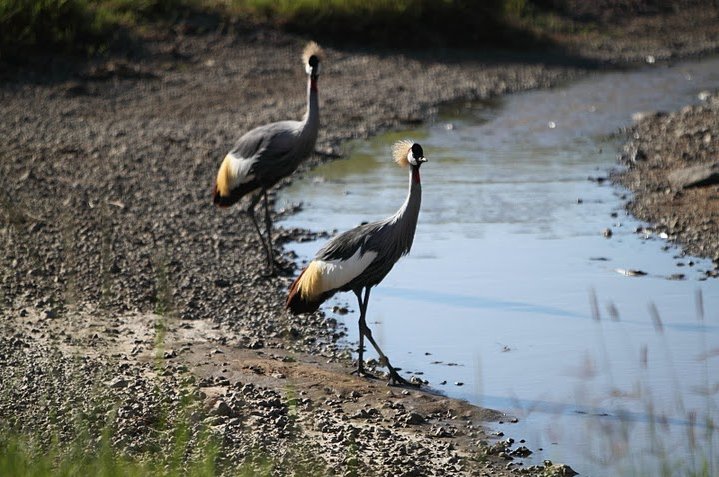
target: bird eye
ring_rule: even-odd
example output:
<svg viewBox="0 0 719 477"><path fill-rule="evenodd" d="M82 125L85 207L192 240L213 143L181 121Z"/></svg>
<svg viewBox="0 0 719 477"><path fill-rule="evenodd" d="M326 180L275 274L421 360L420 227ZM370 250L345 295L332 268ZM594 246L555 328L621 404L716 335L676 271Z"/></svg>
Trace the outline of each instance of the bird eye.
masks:
<svg viewBox="0 0 719 477"><path fill-rule="evenodd" d="M319 63L319 58L315 55L311 55L308 61L309 65L313 68L315 68L317 67Z"/></svg>

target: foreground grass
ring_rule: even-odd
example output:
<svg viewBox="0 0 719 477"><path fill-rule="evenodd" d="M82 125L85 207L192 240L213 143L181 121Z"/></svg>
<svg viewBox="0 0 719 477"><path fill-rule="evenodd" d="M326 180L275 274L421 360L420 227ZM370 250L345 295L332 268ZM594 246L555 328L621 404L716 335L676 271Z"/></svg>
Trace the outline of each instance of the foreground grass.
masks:
<svg viewBox="0 0 719 477"><path fill-rule="evenodd" d="M525 0L490 0L479 2L467 0L186 0L0 0L0 58L26 51L92 53L105 50L125 38L147 30L159 30L193 17L203 16L206 29L208 21L218 28L239 21L262 25L310 35L315 39L395 46L418 46L439 45L472 47L481 44L503 42L522 37L521 30L510 26L511 20L525 10Z"/></svg>
<svg viewBox="0 0 719 477"><path fill-rule="evenodd" d="M126 477L157 476L169 477L178 476L203 477L216 475L215 454L211 452L201 460L184 465L160 462L142 461L125 456L113 450L106 435L99 446L93 453L88 451L81 439L64 448L56 444L49 451L36 444L31 436L23 436L4 431L0 436L0 475L21 477L66 476ZM238 475L252 475L246 472Z"/></svg>

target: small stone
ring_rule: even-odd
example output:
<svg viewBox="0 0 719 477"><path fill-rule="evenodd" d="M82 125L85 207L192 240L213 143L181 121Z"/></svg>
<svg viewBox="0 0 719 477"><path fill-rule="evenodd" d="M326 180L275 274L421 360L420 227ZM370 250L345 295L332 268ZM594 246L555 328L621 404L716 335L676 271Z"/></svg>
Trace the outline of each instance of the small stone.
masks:
<svg viewBox="0 0 719 477"><path fill-rule="evenodd" d="M258 339L255 339L250 342L247 347L250 349L254 350L261 349L265 346L263 341Z"/></svg>
<svg viewBox="0 0 719 477"><path fill-rule="evenodd" d="M404 417L404 422L407 424L412 425L416 425L421 424L425 422L425 418L420 414L416 412L411 412Z"/></svg>
<svg viewBox="0 0 719 477"><path fill-rule="evenodd" d="M579 474L569 466L565 464L554 464L550 461L546 460L544 462L545 464L544 475L548 477L572 477Z"/></svg>
<svg viewBox="0 0 719 477"><path fill-rule="evenodd" d="M618 268L620 269L615 269L616 272L623 275L628 276L643 276L647 275L647 273L641 270L631 269L624 269Z"/></svg>
<svg viewBox="0 0 719 477"><path fill-rule="evenodd" d="M711 96L711 92L706 90L702 90L704 91L699 92L697 96L700 101L707 101Z"/></svg>
<svg viewBox="0 0 719 477"><path fill-rule="evenodd" d="M232 410L228 404L223 400L218 400L213 407L212 412L215 415L228 417L232 415Z"/></svg>
<svg viewBox="0 0 719 477"><path fill-rule="evenodd" d="M705 164L690 166L670 172L667 177L673 188L677 190L682 189L702 187L719 184L719 161L711 164Z"/></svg>
<svg viewBox="0 0 719 477"><path fill-rule="evenodd" d="M533 454L533 452L525 446L521 446L516 449L510 452L511 455L516 457L520 457L522 458L527 457Z"/></svg>
<svg viewBox="0 0 719 477"><path fill-rule="evenodd" d="M117 377L107 383L110 388L115 389L119 389L127 387L128 383L128 381L122 377Z"/></svg>
<svg viewBox="0 0 719 477"><path fill-rule="evenodd" d="M432 435L435 437L440 438L452 437L453 435L448 430L441 426L438 426L434 431Z"/></svg>

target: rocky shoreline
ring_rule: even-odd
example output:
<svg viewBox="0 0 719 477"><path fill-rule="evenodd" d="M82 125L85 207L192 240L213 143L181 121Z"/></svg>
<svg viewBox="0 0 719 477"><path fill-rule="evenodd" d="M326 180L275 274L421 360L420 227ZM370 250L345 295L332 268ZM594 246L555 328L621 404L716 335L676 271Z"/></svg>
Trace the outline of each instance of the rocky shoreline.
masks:
<svg viewBox="0 0 719 477"><path fill-rule="evenodd" d="M271 460L273 475L323 472L332 475L568 475L562 466L523 466L523 445L491 434L485 424L512 418L424 391L396 389L349 375L349 352L342 343L343 329L319 314L293 318L283 311L284 294L294 272L291 253L284 251L285 269L279 277L263 277L263 255L249 222L236 211L223 212L212 207L209 194L217 163L240 133L259 123L301 116L304 106L304 81L299 56L305 40L272 31L247 29L233 35L176 36L148 39L144 52L129 59L115 59L44 77L18 72L0 83L0 263L0 414L8 427L49 437L58 434L72 436L78 420L92 430L113 429L112 444L139 456L175 445L163 423L187 420L193 444L208 432L222 442L220 460L226 470L242 463L261 470ZM444 51L389 53L325 47L327 55L320 80L321 128L317 152L304 168L341 155L344 141L430 120L440 103L481 99L527 89L548 87L587 74L586 62L557 55L547 64L530 55ZM649 21L643 17L618 29L612 42L592 36L571 38L577 52L596 65L633 64L653 54L658 59L717 51L719 27L710 21L694 29L685 29L687 11ZM638 137L654 138L664 116L639 124ZM304 230L276 230L276 244L307 235ZM718 133L702 130L715 148ZM690 117L703 122L707 112L697 110ZM654 140L635 146L648 152ZM638 32L646 32L640 43L631 41ZM667 32L682 31L669 43Z"/></svg>
<svg viewBox="0 0 719 477"><path fill-rule="evenodd" d="M628 130L629 142L625 145L622 161L626 168L613 175L613 179L633 192L633 197L627 205L628 210L640 219L651 223L656 233L679 245L685 254L712 259L715 269L705 271L707 277L717 277L719 273L719 99L716 92L700 92L700 104L684 107L680 111L651 113L642 118Z"/></svg>

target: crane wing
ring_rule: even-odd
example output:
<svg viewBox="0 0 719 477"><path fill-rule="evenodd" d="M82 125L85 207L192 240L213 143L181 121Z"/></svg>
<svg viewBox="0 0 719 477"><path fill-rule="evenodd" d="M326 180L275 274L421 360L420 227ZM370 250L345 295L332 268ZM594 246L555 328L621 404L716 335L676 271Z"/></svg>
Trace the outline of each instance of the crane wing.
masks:
<svg viewBox="0 0 719 477"><path fill-rule="evenodd" d="M360 226L345 232L333 238L324 246L291 286L286 306L294 313L310 312L316 310L320 304L330 297L337 291L342 289L359 278L374 263L378 256L378 251L367 249L366 244L367 240L381 224L373 223Z"/></svg>
<svg viewBox="0 0 719 477"><path fill-rule="evenodd" d="M367 244L369 240L380 228L382 224L378 222L368 224L364 224L354 228L334 237L317 252L315 259L324 260L346 260L353 256L359 250L363 255L367 250Z"/></svg>
<svg viewBox="0 0 719 477"><path fill-rule="evenodd" d="M284 121L259 127L252 130L242 136L231 151L226 155L219 169L213 194L213 201L220 206L228 206L234 204L245 194L261 186L266 186L275 182L277 178L282 176L281 162L291 153L301 123L294 121Z"/></svg>
<svg viewBox="0 0 719 477"><path fill-rule="evenodd" d="M301 123L297 121L282 121L258 127L246 133L239 139L230 153L236 157L252 161L256 163L260 161L272 163L275 160L281 159L293 149L297 137L301 128Z"/></svg>

